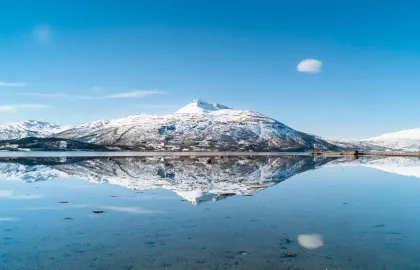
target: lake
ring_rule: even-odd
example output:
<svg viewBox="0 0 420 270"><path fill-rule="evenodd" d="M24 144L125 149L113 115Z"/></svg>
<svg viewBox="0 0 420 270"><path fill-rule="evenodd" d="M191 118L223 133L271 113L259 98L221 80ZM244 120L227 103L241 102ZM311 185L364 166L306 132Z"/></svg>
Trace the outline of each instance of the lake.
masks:
<svg viewBox="0 0 420 270"><path fill-rule="evenodd" d="M61 156L37 158L28 156L19 158L0 158L0 228L2 243L0 247L1 269L413 269L419 269L420 235L420 160L415 158L314 158L307 156L206 158L194 157L122 157L104 158L66 157Z"/></svg>

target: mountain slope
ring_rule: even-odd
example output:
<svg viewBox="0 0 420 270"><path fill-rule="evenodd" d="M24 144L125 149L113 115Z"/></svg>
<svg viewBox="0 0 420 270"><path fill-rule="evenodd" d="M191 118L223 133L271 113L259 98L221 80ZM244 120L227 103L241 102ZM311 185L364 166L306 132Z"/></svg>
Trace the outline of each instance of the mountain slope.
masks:
<svg viewBox="0 0 420 270"><path fill-rule="evenodd" d="M327 141L345 149L368 151L373 151L384 152L388 151L403 152L416 152L420 151L420 128L416 128L414 129L404 130L396 132L384 134L379 136L366 139L358 140L331 140L327 139Z"/></svg>
<svg viewBox="0 0 420 270"><path fill-rule="evenodd" d="M65 128L59 125L47 122L32 120L28 120L23 122L19 123L4 124L0 125L0 140L4 140L19 139L29 137L38 137L40 138L49 136L55 133L63 131Z"/></svg>
<svg viewBox="0 0 420 270"><path fill-rule="evenodd" d="M141 114L114 120L97 121L78 126L54 135L54 137L78 140L84 142L105 145L119 145L128 146L135 150L163 150L180 151L185 150L224 151L228 150L245 151L302 151L310 149L333 149L337 147L315 136L299 132L275 120L258 113L246 110L235 110L223 105L206 103L199 100L195 100L174 114L162 116Z"/></svg>
<svg viewBox="0 0 420 270"><path fill-rule="evenodd" d="M416 128L414 129L404 130L396 132L384 134L380 136L375 137L363 140L361 141L374 145L386 147L390 149L397 150L403 150L409 152L415 152L419 151L420 147L420 128Z"/></svg>

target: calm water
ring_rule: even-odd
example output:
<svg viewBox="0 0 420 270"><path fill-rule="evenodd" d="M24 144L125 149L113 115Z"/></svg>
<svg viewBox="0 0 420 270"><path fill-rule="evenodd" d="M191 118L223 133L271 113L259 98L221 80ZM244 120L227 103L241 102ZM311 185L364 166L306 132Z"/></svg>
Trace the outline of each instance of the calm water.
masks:
<svg viewBox="0 0 420 270"><path fill-rule="evenodd" d="M1 236L0 257L1 269L420 269L420 163L418 159L398 158L346 160L322 159L315 160L309 157L252 158L231 158L227 159L157 158L136 158L90 159L82 158L0 159L0 230ZM105 211L96 214L91 211Z"/></svg>

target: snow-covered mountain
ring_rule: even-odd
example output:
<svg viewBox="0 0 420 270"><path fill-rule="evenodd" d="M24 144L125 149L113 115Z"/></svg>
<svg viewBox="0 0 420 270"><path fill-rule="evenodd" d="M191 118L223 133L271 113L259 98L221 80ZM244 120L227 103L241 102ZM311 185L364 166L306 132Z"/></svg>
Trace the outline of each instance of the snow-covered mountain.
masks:
<svg viewBox="0 0 420 270"><path fill-rule="evenodd" d="M302 151L310 149L335 149L335 146L318 137L295 130L275 120L258 113L246 110L236 110L220 104L210 104L200 100L195 100L172 115L149 115L145 114L133 115L121 119L96 121L74 127L63 132L52 135L56 137L103 145L121 145L130 147L134 150L162 150L177 151L196 150L213 151L217 150L222 151L230 150L245 151Z"/></svg>
<svg viewBox="0 0 420 270"><path fill-rule="evenodd" d="M408 152L416 152L420 151L420 128L416 128L414 129L404 130L396 132L384 134L379 136L366 139L358 140L326 140L329 142L343 148L353 149L357 150L374 151L385 151Z"/></svg>
<svg viewBox="0 0 420 270"><path fill-rule="evenodd" d="M295 175L318 167L332 160L328 158L315 160L310 157L294 157L242 159L243 158L213 159L210 164L207 158L141 158L85 159L75 158L59 159L55 158L33 159L0 160L0 179L9 179L30 182L46 181L54 178L73 177L100 184L113 184L136 190L144 190L161 188L171 190L192 203L197 205L207 201L217 201L235 195L250 195L279 183Z"/></svg>
<svg viewBox="0 0 420 270"><path fill-rule="evenodd" d="M394 150L403 150L407 152L416 152L420 151L420 128L404 130L396 132L384 134L380 136L375 137L363 140L361 141L364 142L369 143L373 145L382 146Z"/></svg>
<svg viewBox="0 0 420 270"><path fill-rule="evenodd" d="M0 140L19 139L29 137L46 137L51 135L62 131L67 128L59 125L47 122L32 120L28 120L20 123L0 124Z"/></svg>

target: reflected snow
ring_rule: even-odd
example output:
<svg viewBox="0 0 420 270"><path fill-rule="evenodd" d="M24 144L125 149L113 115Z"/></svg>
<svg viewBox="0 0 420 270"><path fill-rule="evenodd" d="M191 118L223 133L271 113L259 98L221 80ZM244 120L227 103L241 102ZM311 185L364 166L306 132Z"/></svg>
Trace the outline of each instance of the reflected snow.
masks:
<svg viewBox="0 0 420 270"><path fill-rule="evenodd" d="M415 158L362 158L358 159L314 158L307 156L284 157L232 157L228 158L210 157L140 157L86 158L77 157L5 158L0 159L0 231L2 235L0 262L3 269L251 269L418 269L420 209L420 184L419 180L420 160Z"/></svg>

